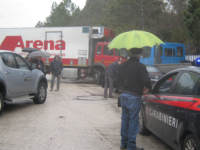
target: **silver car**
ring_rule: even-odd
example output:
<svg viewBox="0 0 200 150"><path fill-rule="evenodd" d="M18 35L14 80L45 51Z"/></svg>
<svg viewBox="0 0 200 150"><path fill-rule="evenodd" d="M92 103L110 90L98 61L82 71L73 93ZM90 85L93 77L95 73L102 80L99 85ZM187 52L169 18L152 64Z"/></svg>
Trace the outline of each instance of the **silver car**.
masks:
<svg viewBox="0 0 200 150"><path fill-rule="evenodd" d="M20 55L13 52L1 50L0 53L0 114L1 116L3 110L4 104L4 102L9 101L13 101L18 100L24 98L29 98L33 99L34 103L39 104L41 104L45 102L47 94L47 89L48 83L46 78L42 72L34 67L34 65L32 66L22 57Z"/></svg>

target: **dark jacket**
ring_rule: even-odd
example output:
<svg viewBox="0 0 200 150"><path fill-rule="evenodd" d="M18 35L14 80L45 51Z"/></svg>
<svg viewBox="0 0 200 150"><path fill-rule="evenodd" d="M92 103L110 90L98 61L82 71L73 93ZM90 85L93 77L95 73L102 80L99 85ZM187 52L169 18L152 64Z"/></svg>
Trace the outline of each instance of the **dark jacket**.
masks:
<svg viewBox="0 0 200 150"><path fill-rule="evenodd" d="M61 74L61 72L63 68L63 64L61 60L60 61L60 57L57 61L55 58L60 56L57 55L53 58L55 59L51 61L50 66L50 71L52 74L57 76L57 75Z"/></svg>
<svg viewBox="0 0 200 150"><path fill-rule="evenodd" d="M117 61L112 63L108 66L108 68L105 73L105 76L109 76L113 78L117 76L118 68L119 70L119 65Z"/></svg>
<svg viewBox="0 0 200 150"><path fill-rule="evenodd" d="M44 71L44 64L42 60L38 60L37 58L34 58L30 60L31 65L33 63L37 64L36 65L36 69L38 69L42 71L43 73ZM41 68L38 67L40 64Z"/></svg>
<svg viewBox="0 0 200 150"><path fill-rule="evenodd" d="M119 86L122 87L122 93L127 93L132 94L136 96L142 96L143 94L143 90L144 86L149 89L151 89L151 81L148 75L148 73L146 67L146 66L141 63L140 63L138 58L134 58L132 56L129 60L121 64L119 68Z"/></svg>

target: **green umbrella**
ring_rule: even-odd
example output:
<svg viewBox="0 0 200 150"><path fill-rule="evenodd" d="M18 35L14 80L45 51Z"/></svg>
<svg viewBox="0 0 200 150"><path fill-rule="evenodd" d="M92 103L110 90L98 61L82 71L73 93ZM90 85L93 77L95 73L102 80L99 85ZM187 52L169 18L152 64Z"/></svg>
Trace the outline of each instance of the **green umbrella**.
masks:
<svg viewBox="0 0 200 150"><path fill-rule="evenodd" d="M142 48L148 46L148 47L152 47L157 44L158 45L162 43L164 44L164 42L159 39L159 38L152 34L148 32L136 30L134 30L132 31L126 32L119 35L112 40L108 46L110 50L111 49L116 48L116 49L127 48L125 49L130 50L132 48Z"/></svg>

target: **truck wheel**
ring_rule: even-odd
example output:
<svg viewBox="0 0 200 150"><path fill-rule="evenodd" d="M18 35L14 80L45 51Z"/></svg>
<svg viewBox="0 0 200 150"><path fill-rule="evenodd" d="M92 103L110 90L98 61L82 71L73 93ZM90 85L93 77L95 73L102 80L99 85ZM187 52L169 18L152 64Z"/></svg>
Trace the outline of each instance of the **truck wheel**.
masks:
<svg viewBox="0 0 200 150"><path fill-rule="evenodd" d="M95 70L94 72L94 76L93 81L96 85L100 85L101 84L101 80L100 79L101 73L99 71Z"/></svg>
<svg viewBox="0 0 200 150"><path fill-rule="evenodd" d="M4 106L4 102L2 94L0 92L0 117L3 111Z"/></svg>
<svg viewBox="0 0 200 150"><path fill-rule="evenodd" d="M42 82L41 82L38 87L38 90L36 95L33 100L35 104L40 104L44 103L46 99L47 93L46 85Z"/></svg>
<svg viewBox="0 0 200 150"><path fill-rule="evenodd" d="M142 109L140 109L139 116L139 133L142 135L146 135L150 134L150 132L146 127L144 121L144 115Z"/></svg>
<svg viewBox="0 0 200 150"><path fill-rule="evenodd" d="M200 150L199 148L199 144L195 137L193 136L195 135L189 134L185 139L184 141L183 150Z"/></svg>

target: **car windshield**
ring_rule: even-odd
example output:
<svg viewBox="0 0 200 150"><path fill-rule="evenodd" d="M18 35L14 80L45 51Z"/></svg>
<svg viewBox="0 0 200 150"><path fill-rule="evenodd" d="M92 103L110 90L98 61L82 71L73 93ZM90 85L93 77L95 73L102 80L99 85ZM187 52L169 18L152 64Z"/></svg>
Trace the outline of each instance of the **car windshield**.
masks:
<svg viewBox="0 0 200 150"><path fill-rule="evenodd" d="M124 57L127 58L128 57L128 53L126 49L122 48L123 49L115 49L115 55L118 56Z"/></svg>
<svg viewBox="0 0 200 150"><path fill-rule="evenodd" d="M151 72L155 73L153 72L157 72L161 73L161 72L158 68L151 66L146 66L148 72L153 73Z"/></svg>
<svg viewBox="0 0 200 150"><path fill-rule="evenodd" d="M151 57L151 47L144 47L143 50L143 58L147 58Z"/></svg>

